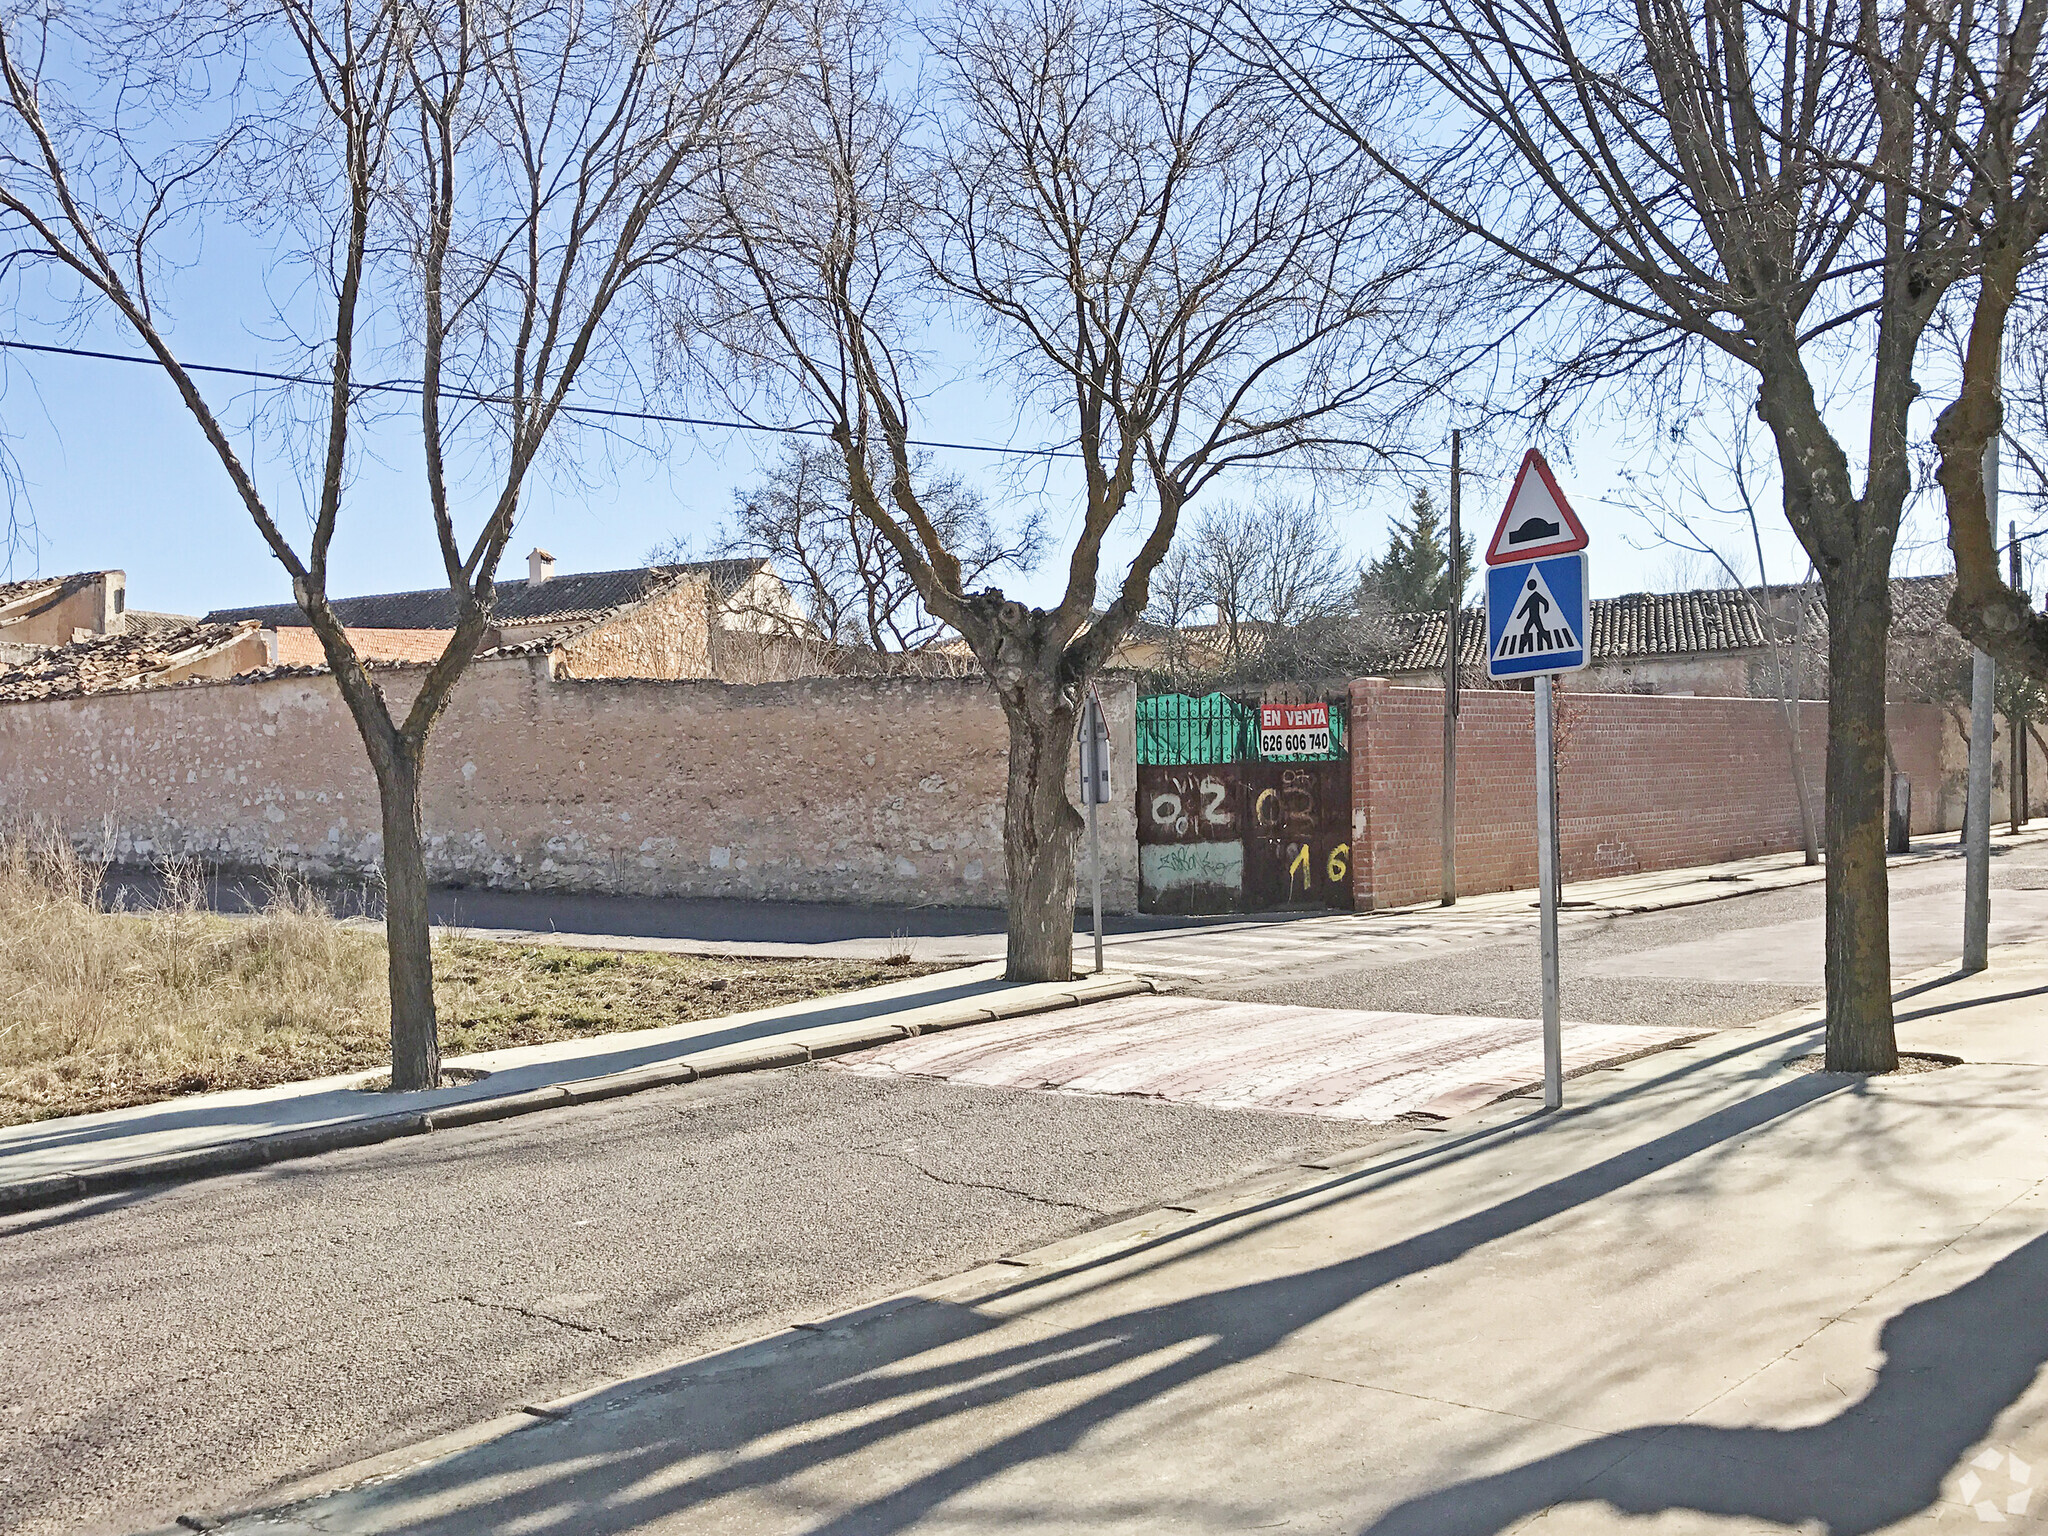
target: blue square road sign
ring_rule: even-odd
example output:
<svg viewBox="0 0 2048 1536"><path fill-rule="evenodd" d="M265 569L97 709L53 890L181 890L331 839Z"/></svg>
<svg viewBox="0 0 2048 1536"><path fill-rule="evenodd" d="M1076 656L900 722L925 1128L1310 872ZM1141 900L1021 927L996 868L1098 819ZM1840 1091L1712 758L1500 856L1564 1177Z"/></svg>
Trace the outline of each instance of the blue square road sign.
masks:
<svg viewBox="0 0 2048 1536"><path fill-rule="evenodd" d="M1582 551L1492 568L1487 571L1487 658L1489 678L1502 679L1579 670L1589 664L1586 557Z"/></svg>

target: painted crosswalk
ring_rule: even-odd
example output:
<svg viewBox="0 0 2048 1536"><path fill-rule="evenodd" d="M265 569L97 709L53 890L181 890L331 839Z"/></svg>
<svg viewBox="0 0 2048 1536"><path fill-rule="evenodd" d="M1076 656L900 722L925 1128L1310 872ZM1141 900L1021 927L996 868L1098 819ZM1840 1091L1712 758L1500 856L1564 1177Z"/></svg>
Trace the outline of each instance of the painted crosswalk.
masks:
<svg viewBox="0 0 2048 1536"><path fill-rule="evenodd" d="M1534 933L1533 913L1495 909L1465 913L1437 910L1426 913L1331 913L1327 915L1218 923L1211 926L1108 936L1105 959L1112 968L1163 977L1196 980L1241 975L1311 962L1337 963L1417 957ZM1076 953L1085 959L1092 954L1092 937L1077 934Z"/></svg>
<svg viewBox="0 0 2048 1536"><path fill-rule="evenodd" d="M1536 1020L1264 1005L1178 997L1144 997L1105 1002L1074 1012L1031 1016L903 1040L835 1059L832 1069L874 1077L920 1076L979 1086L1142 1097L1223 1109L1262 1110L1382 1123L1410 1115L1442 1119L1490 1103L1540 1080L1544 1060L1540 1026ZM1661 1050L1697 1036L1697 1030L1574 1022L1564 1030L1564 1067L1568 1074Z"/></svg>

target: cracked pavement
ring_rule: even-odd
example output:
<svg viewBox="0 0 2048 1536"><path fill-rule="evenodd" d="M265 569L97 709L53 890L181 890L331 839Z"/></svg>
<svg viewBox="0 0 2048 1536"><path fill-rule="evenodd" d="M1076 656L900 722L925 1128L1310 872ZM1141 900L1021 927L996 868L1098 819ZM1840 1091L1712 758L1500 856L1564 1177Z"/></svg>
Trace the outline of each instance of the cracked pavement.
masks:
<svg viewBox="0 0 2048 1536"><path fill-rule="evenodd" d="M1371 1139L1373 1128L1069 1095L1022 1094L917 1082L885 1084L804 1068L716 1079L593 1105L323 1156L215 1180L0 1218L0 1380L0 1530L34 1536L61 1530L159 1527L182 1513L232 1506L269 1486L603 1381L656 1358L716 1347L835 1312L1093 1224L1105 1213L1154 1206L1252 1170Z"/></svg>

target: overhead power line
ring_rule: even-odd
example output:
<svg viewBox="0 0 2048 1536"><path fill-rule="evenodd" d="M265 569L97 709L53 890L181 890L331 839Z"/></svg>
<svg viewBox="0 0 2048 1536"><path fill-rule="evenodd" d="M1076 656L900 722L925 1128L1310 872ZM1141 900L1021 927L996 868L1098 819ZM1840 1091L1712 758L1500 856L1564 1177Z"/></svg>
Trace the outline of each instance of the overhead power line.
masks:
<svg viewBox="0 0 2048 1536"><path fill-rule="evenodd" d="M714 429L829 438L829 428L794 426L694 417L613 407L568 404L562 407L564 414ZM117 353L0 338L0 348L31 353L162 367L161 361L153 356ZM908 444L918 448L1052 459L1078 459L1080 453L1070 450L912 439ZM301 386L331 387L331 379L260 370L180 361L185 371ZM395 381L356 383L350 387L360 393L391 393L418 396L425 392L422 385ZM442 390L447 398L483 404L507 404L505 397L457 389Z"/></svg>

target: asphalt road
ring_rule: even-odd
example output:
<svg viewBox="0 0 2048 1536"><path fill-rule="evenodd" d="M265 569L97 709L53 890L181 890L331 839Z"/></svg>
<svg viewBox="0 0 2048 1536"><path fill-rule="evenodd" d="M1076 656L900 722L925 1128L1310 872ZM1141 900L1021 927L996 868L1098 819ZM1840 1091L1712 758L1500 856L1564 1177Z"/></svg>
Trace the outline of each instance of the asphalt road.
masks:
<svg viewBox="0 0 2048 1536"><path fill-rule="evenodd" d="M1287 1115L856 1076L807 1068L732 1078L317 1158L235 1177L0 1219L0 1531L136 1529L248 1499L274 1484L417 1440L671 1356L697 1352L850 1306L1259 1168L1370 1139L1373 1128ZM1808 939L1822 901L1817 884L1575 930L1566 951L1566 1017L1621 1023L1737 1025L1818 995ZM1307 952L1286 970L1199 984L1203 994L1292 1003L1527 1016L1536 1009L1534 944L1512 936L1420 960ZM1949 862L1897 870L1902 971L1953 953L1962 866ZM2048 931L2048 846L2004 853L1995 873L2001 934Z"/></svg>
<svg viewBox="0 0 2048 1536"><path fill-rule="evenodd" d="M838 1310L1276 1163L1373 1138L1372 1127L1112 1099L865 1080L820 1067L728 1078L282 1165L259 1172L0 1219L0 1530L23 1533L156 1527L183 1513L227 1506L281 1480L351 1461L589 1384L666 1353L694 1353Z"/></svg>
<svg viewBox="0 0 2048 1536"><path fill-rule="evenodd" d="M1822 997L1823 888L1818 883L1667 911L1606 919L1570 927L1561 946L1561 1000L1564 1018L1600 1023L1719 1027L1740 1025ZM1540 1013L1540 974L1532 913L1527 937L1501 939L1424 958L1319 954L1283 971L1262 971L1238 980L1207 978L1185 989L1207 997L1298 1005L1526 1017ZM1891 875L1894 971L1902 975L1956 958L1961 950L1962 860L1944 860L1895 868ZM2048 936L2048 843L2001 848L1993 860L1992 940L1994 944Z"/></svg>

